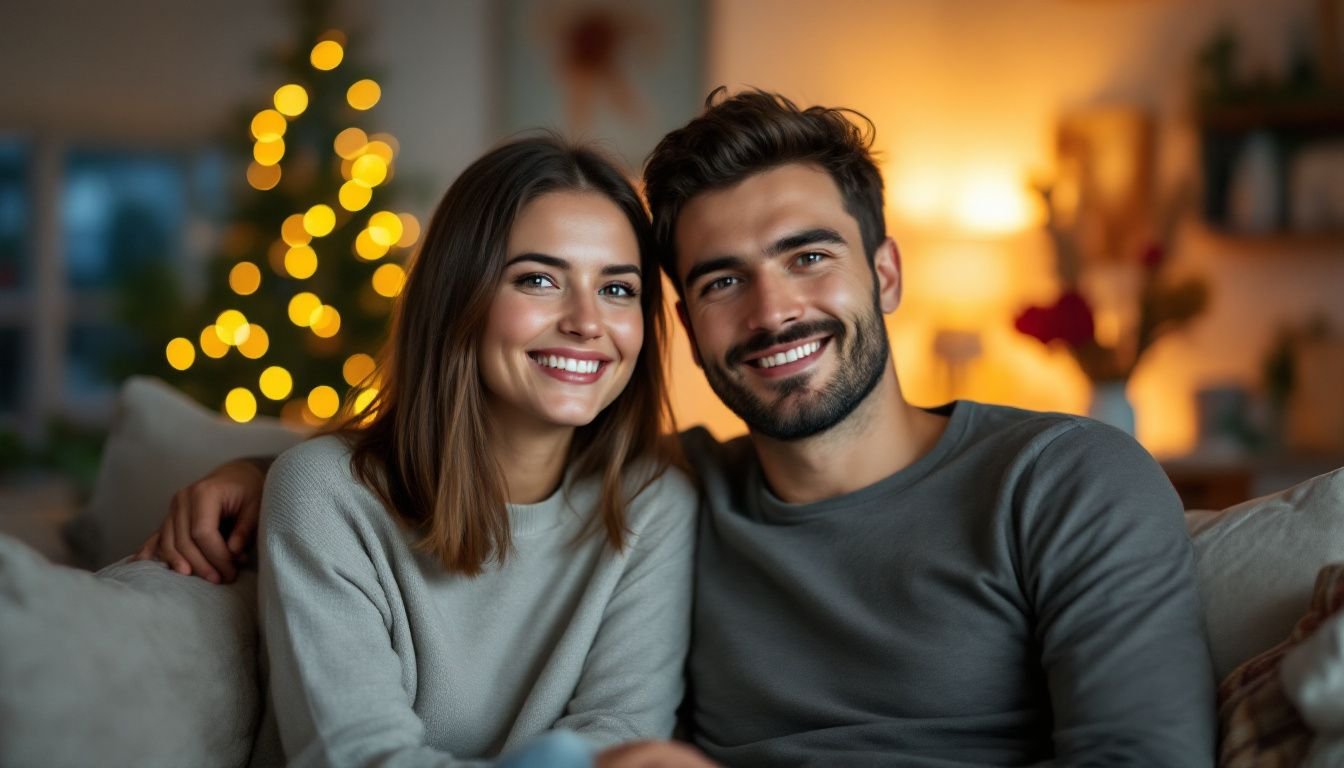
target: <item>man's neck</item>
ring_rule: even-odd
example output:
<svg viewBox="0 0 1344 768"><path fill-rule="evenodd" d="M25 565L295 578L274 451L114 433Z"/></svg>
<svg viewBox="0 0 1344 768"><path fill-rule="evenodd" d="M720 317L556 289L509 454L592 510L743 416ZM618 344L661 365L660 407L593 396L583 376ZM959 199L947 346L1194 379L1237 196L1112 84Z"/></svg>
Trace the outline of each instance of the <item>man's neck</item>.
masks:
<svg viewBox="0 0 1344 768"><path fill-rule="evenodd" d="M841 423L821 434L801 440L782 441L755 434L751 436L769 488L782 501L799 504L815 502L853 492L873 484L908 466L932 449L946 426L947 419L914 407L905 401L894 370L889 368L875 390Z"/></svg>

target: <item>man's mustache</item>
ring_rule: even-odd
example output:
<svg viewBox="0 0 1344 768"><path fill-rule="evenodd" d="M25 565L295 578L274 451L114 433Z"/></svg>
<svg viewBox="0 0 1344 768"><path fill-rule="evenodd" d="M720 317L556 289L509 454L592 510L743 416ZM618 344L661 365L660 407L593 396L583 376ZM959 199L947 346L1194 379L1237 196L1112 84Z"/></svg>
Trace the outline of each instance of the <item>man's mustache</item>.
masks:
<svg viewBox="0 0 1344 768"><path fill-rule="evenodd" d="M739 365L745 357L765 350L775 346L787 344L817 335L830 335L842 340L846 332L845 326L837 319L824 319L798 323L778 333L761 332L745 341L730 348L725 357L726 362L731 366Z"/></svg>

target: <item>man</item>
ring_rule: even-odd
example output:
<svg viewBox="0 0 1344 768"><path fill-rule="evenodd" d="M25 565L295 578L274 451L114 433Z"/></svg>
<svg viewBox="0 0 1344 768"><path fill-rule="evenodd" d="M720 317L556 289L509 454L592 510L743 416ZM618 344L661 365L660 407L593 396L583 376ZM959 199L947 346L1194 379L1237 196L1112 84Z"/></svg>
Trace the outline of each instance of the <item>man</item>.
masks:
<svg viewBox="0 0 1344 768"><path fill-rule="evenodd" d="M842 110L801 109L776 94L747 92L711 103L704 114L662 140L646 167L646 188L667 273L680 292L678 311L714 391L748 424L750 436L720 445L701 428L683 436L703 491L687 706L689 737L711 759L730 766L821 765L1211 765L1214 739L1212 676L1179 501L1154 462L1130 437L1085 419L959 402L928 411L906 403L891 359L882 317L900 304L902 274L897 246L884 232L881 177L869 154L869 138ZM695 765L700 758L679 744L627 745L603 756L603 766ZM255 501L239 482L235 506Z"/></svg>

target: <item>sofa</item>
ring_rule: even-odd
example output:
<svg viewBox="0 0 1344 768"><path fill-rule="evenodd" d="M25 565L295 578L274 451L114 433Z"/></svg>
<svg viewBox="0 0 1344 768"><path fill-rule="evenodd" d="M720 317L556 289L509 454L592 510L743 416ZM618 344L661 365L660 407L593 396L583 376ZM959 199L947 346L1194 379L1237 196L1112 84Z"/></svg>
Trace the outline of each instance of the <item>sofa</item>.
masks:
<svg viewBox="0 0 1344 768"><path fill-rule="evenodd" d="M223 419L157 380L135 376L124 385L91 500L64 533L71 550L61 556L97 572L61 565L14 537L0 533L0 766L134 765L141 766L239 766L275 757L253 754L262 707L255 600L256 573L245 569L236 583L223 587L173 573L158 563L125 561L162 519L172 493L228 458L278 453L306 435L264 418L242 426ZM1278 493L1221 510L1187 512L1215 670L1223 684L1221 711L1225 765L1344 765L1344 613L1331 613L1344 599L1344 568L1327 567L1344 559L1344 472L1343 468Z"/></svg>

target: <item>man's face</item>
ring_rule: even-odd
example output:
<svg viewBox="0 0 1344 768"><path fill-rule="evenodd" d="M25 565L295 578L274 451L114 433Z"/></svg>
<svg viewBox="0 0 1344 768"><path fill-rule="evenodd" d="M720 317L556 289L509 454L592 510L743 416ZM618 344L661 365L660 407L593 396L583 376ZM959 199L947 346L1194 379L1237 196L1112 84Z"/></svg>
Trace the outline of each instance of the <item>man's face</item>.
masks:
<svg viewBox="0 0 1344 768"><path fill-rule="evenodd" d="M826 172L812 165L790 164L756 174L730 187L701 194L687 202L676 224L677 268L684 290L681 314L710 385L719 396L756 433L780 440L802 439L826 431L847 418L878 384L888 368L889 350L882 313L894 310L899 300L899 269L893 244L888 240L878 248L874 267L868 266L857 221L845 209L839 189Z"/></svg>

